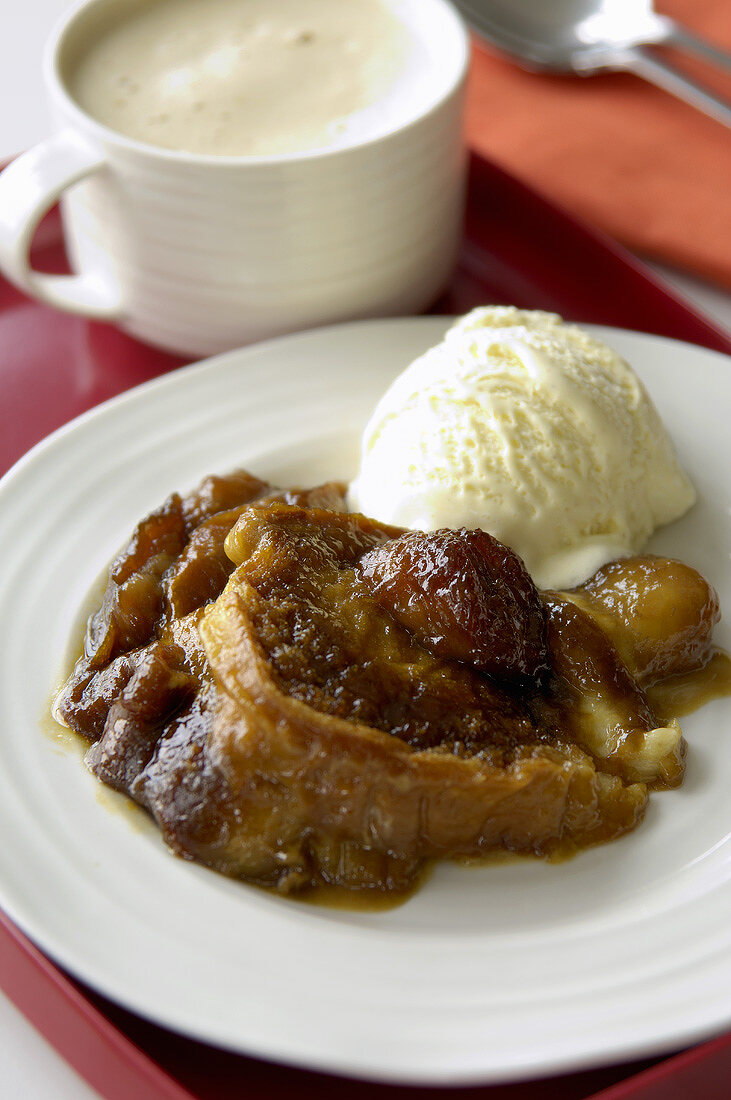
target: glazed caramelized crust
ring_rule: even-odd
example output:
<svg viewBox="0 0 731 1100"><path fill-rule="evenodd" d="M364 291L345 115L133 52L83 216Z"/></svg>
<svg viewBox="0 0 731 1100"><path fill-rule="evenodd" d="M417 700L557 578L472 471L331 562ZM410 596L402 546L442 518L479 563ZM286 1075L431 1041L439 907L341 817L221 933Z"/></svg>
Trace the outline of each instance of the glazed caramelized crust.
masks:
<svg viewBox="0 0 731 1100"><path fill-rule="evenodd" d="M538 593L520 558L484 531L443 530L428 534L410 531L364 554L358 564L359 575L367 581L368 593L422 644L435 655L461 662L504 679L527 680L546 669L545 617Z"/></svg>
<svg viewBox="0 0 731 1100"><path fill-rule="evenodd" d="M712 590L693 569L665 559L641 558L613 564L572 593L538 593L518 557L482 531L404 532L346 512L342 485L282 493L243 472L210 479L188 498L173 497L140 524L112 567L102 606L89 622L85 649L57 702L56 714L91 741L86 760L98 777L145 805L176 852L247 880L289 891L325 884L386 891L404 891L427 858L477 855L497 849L548 855L609 840L635 827L644 812L649 787L677 784L682 780L684 745L677 722L663 723L654 714L644 690L653 681L706 661L719 606Z"/></svg>

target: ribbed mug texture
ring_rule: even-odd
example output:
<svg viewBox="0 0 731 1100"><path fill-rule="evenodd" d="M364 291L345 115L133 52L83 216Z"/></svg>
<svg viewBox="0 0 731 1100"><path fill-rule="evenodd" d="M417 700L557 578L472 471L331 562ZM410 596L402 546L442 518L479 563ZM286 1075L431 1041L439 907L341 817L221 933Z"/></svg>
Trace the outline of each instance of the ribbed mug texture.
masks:
<svg viewBox="0 0 731 1100"><path fill-rule="evenodd" d="M187 353L207 354L304 327L365 316L409 314L427 307L447 281L454 263L462 213L464 161L460 122L462 95L459 89L431 115L399 134L330 155L271 163L159 159L113 141L106 142L107 167L66 194L61 202L71 261L76 270L94 269L121 288L124 328L147 341Z"/></svg>
<svg viewBox="0 0 731 1100"><path fill-rule="evenodd" d="M316 325L369 316L410 314L426 308L446 285L453 267L461 228L465 170L462 113L468 46L466 32L451 8L440 0L422 0L416 14L433 16L431 49L445 53L437 81L442 91L410 121L360 144L282 157L201 157L159 149L122 137L86 116L65 91L62 60L65 44L107 0L89 0L79 6L47 55L46 74L57 130L70 132L102 156L104 164L62 195L63 220L71 262L76 272L92 272L121 304L116 322L145 341L187 354L211 354L257 340Z"/></svg>

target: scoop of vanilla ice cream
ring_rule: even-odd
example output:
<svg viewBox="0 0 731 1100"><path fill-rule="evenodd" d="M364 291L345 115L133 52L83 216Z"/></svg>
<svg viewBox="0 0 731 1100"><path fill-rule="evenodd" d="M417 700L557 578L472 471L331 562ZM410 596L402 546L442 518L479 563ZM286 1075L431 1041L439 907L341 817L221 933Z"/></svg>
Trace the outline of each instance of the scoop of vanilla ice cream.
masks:
<svg viewBox="0 0 731 1100"><path fill-rule="evenodd" d="M567 588L583 581L605 562L640 551L655 528L681 516L695 501L694 489L681 468L655 407L631 367L607 346L554 314L507 307L487 307L474 310L449 330L443 341L420 357L397 378L377 405L363 435L360 472L349 489L348 506L379 520L413 529L432 530L444 527L483 528L519 553L539 588Z"/></svg>

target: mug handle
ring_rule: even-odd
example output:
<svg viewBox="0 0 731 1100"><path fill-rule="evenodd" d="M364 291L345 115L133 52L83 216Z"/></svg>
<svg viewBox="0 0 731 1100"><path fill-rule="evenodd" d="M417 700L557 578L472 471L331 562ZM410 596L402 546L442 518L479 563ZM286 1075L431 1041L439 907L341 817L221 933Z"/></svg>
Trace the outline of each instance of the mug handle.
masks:
<svg viewBox="0 0 731 1100"><path fill-rule="evenodd" d="M0 174L0 267L8 278L26 293L56 308L101 320L117 320L122 314L121 293L102 272L91 270L82 274L54 275L39 272L31 267L29 254L32 238L41 219L52 207L65 189L105 167L104 153L94 149L72 130L64 130L29 150L11 162Z"/></svg>

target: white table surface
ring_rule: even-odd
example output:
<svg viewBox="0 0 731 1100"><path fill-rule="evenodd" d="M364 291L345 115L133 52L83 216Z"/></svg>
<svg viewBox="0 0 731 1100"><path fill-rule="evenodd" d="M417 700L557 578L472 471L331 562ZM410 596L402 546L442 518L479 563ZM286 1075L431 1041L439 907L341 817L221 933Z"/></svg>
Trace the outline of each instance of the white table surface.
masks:
<svg viewBox="0 0 731 1100"><path fill-rule="evenodd" d="M49 130L40 71L44 41L55 22L70 7L69 0L24 0L20 3L0 0L0 158L1 162L47 135ZM0 991L0 1092L10 1100L90 1100L99 1095L78 1078ZM655 270L712 317L731 330L731 295L684 275L655 266Z"/></svg>

